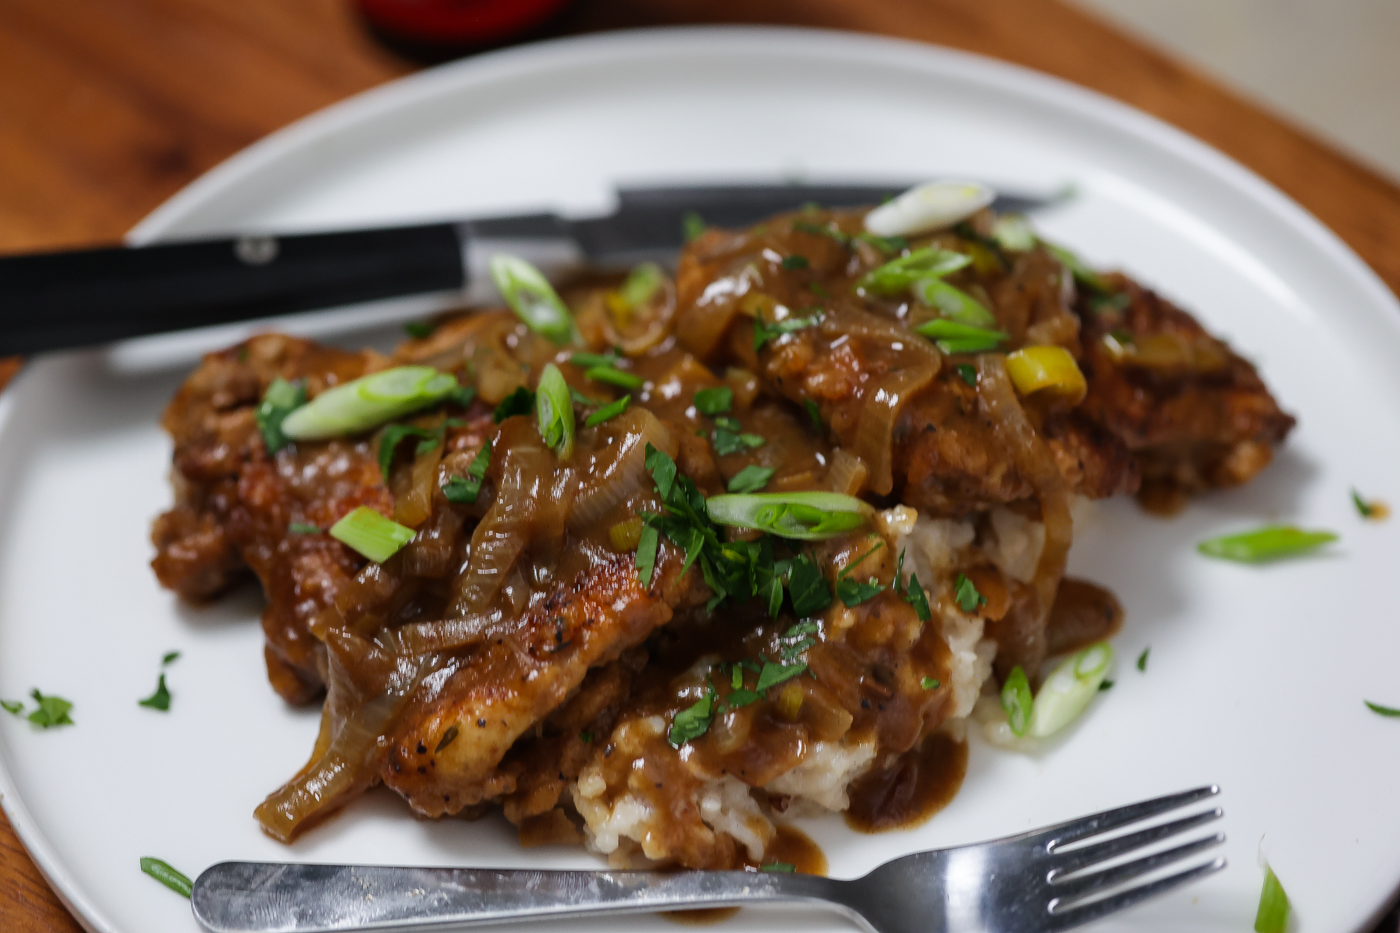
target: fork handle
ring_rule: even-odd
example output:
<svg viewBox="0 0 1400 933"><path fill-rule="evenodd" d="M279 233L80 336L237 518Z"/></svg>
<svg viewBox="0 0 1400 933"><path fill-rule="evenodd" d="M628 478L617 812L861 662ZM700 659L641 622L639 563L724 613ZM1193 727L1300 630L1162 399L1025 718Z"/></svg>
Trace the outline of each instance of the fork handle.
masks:
<svg viewBox="0 0 1400 933"><path fill-rule="evenodd" d="M195 882L191 899L195 918L210 933L325 933L332 931L421 931L530 919L560 919L591 914L645 912L800 902L835 907L855 918L853 911L839 903L840 890L847 882L806 875L734 871L719 872L559 871L392 867L276 863L224 862L207 869Z"/></svg>

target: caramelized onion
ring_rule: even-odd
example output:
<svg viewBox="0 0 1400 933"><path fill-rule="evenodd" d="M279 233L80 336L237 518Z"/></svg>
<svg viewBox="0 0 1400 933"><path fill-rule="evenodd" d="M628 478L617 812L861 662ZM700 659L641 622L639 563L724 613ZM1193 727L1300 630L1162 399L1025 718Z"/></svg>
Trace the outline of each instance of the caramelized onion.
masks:
<svg viewBox="0 0 1400 933"><path fill-rule="evenodd" d="M842 448L837 448L833 453L828 473L828 484L833 491L847 495L858 496L865 486L869 471L865 464L858 458Z"/></svg>
<svg viewBox="0 0 1400 933"><path fill-rule="evenodd" d="M854 450L869 470L869 487L878 495L887 495L893 488L892 462L895 427L900 409L911 396L928 385L936 375L937 366L920 363L888 374L871 388L866 389L864 402L855 437ZM921 338L906 336L906 340L917 340Z"/></svg>
<svg viewBox="0 0 1400 933"><path fill-rule="evenodd" d="M601 426L614 435L611 443L594 453L582 469L583 482L574 501L568 523L570 528L580 529L592 526L605 517L614 507L651 482L645 468L645 453L648 443L674 457L676 444L669 429L653 413L641 408L632 408Z"/></svg>

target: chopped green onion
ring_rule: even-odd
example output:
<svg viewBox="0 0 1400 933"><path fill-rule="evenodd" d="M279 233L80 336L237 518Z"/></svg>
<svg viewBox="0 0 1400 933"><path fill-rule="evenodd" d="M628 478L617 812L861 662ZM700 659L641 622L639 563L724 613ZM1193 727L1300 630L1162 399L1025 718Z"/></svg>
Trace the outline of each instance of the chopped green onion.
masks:
<svg viewBox="0 0 1400 933"><path fill-rule="evenodd" d="M940 680L926 676L921 679L921 686L926 690L932 690L937 689L942 685Z"/></svg>
<svg viewBox="0 0 1400 933"><path fill-rule="evenodd" d="M1137 669L1141 672L1145 672L1147 667L1149 657L1151 648L1149 646L1142 651L1136 662Z"/></svg>
<svg viewBox="0 0 1400 933"><path fill-rule="evenodd" d="M493 415L493 422L498 424L510 417L530 414L535 410L536 402L535 393L524 385L518 387L501 402L495 409Z"/></svg>
<svg viewBox="0 0 1400 933"><path fill-rule="evenodd" d="M445 433L445 427L441 426L436 430L401 424L393 424L386 428L379 441L378 460L382 476L388 482L395 452L401 441L409 437L420 438L417 453L427 453L441 442Z"/></svg>
<svg viewBox="0 0 1400 933"><path fill-rule="evenodd" d="M141 870L177 893L187 898L191 896L192 890L192 883L189 878L162 860L143 856L140 860Z"/></svg>
<svg viewBox="0 0 1400 933"><path fill-rule="evenodd" d="M548 280L537 268L519 257L498 253L490 258L489 265L491 276L506 302L528 327L558 345L580 342L571 313Z"/></svg>
<svg viewBox="0 0 1400 933"><path fill-rule="evenodd" d="M754 347L755 353L770 341L784 335L815 326L821 322L822 314L818 313L805 317L792 317L769 324L760 318L754 318Z"/></svg>
<svg viewBox="0 0 1400 933"><path fill-rule="evenodd" d="M936 278L918 281L914 287L915 293L924 304L937 309L944 318L974 327L995 328L998 322L991 312L969 294Z"/></svg>
<svg viewBox="0 0 1400 933"><path fill-rule="evenodd" d="M800 618L810 617L823 610L831 603L832 595L820 570L811 558L804 554L794 559L788 571L788 587L794 612Z"/></svg>
<svg viewBox="0 0 1400 933"><path fill-rule="evenodd" d="M682 222L684 240L688 243L703 234L707 228L702 216L697 212L692 210L687 212L683 215Z"/></svg>
<svg viewBox="0 0 1400 933"><path fill-rule="evenodd" d="M605 404L605 400L592 398L584 395L571 387L570 394L573 401L578 405L585 407L600 407Z"/></svg>
<svg viewBox="0 0 1400 933"><path fill-rule="evenodd" d="M1045 681L1035 699L1029 725L1029 733L1036 738L1046 738L1060 731L1081 715L1098 692L1113 659L1113 650L1107 642L1100 641L1093 644L1059 664Z"/></svg>
<svg viewBox="0 0 1400 933"><path fill-rule="evenodd" d="M991 236L1003 249L1022 252L1034 249L1037 239L1033 229L1024 216L1007 214L1000 217L993 223Z"/></svg>
<svg viewBox="0 0 1400 933"><path fill-rule="evenodd" d="M856 234L855 239L870 244L880 251L887 254L898 254L908 247L908 241L905 237L896 235L887 237L877 235L867 231Z"/></svg>
<svg viewBox="0 0 1400 933"><path fill-rule="evenodd" d="M783 269L788 270L801 270L809 268L810 264L809 260L804 256L797 254L792 254L783 258L781 264Z"/></svg>
<svg viewBox="0 0 1400 933"><path fill-rule="evenodd" d="M573 452L575 433L575 421L573 405L568 386L557 366L551 363L546 365L539 379L536 397L536 410L539 433L547 446L556 450L560 459L568 459Z"/></svg>
<svg viewBox="0 0 1400 933"><path fill-rule="evenodd" d="M445 497L451 502L459 504L472 504L477 500L485 474L489 466L492 450L492 440L487 439L472 461L468 468L466 477L453 476L441 487Z"/></svg>
<svg viewBox="0 0 1400 933"><path fill-rule="evenodd" d="M724 456L743 452L750 449L756 449L763 446L767 441L761 436L750 433L737 433L729 427L723 426L718 428L713 432L712 439L713 445L717 454Z"/></svg>
<svg viewBox="0 0 1400 933"><path fill-rule="evenodd" d="M584 731L579 733L579 740L585 744L591 744L594 738L594 734L592 732Z"/></svg>
<svg viewBox="0 0 1400 933"><path fill-rule="evenodd" d="M918 581L916 574L911 573L907 588L903 594L904 598L914 609L918 618L922 622L928 622L931 617L931 611L925 591Z"/></svg>
<svg viewBox="0 0 1400 933"><path fill-rule="evenodd" d="M916 328L916 332L935 341L941 350L946 353L975 353L996 349L1000 344L1008 339L1008 334L1002 331L983 328L961 323L943 318L935 318Z"/></svg>
<svg viewBox="0 0 1400 933"><path fill-rule="evenodd" d="M807 221L793 221L793 230L829 238L841 245L845 245L850 241L849 237L833 225L822 225Z"/></svg>
<svg viewBox="0 0 1400 933"><path fill-rule="evenodd" d="M140 706L161 711L168 711L170 707L171 695L167 687L164 672L158 676L158 684L154 693L150 697L137 701Z"/></svg>
<svg viewBox="0 0 1400 933"><path fill-rule="evenodd" d="M414 538L414 530L391 520L368 506L359 506L335 523L329 530L330 535L373 562L382 564Z"/></svg>
<svg viewBox="0 0 1400 933"><path fill-rule="evenodd" d="M955 600L961 610L965 613L972 613L987 602L987 598L978 591L972 580L960 572L955 579Z"/></svg>
<svg viewBox="0 0 1400 933"><path fill-rule="evenodd" d="M431 337L436 330L435 324L424 322L406 322L403 326L406 333L412 338L422 340Z"/></svg>
<svg viewBox="0 0 1400 933"><path fill-rule="evenodd" d="M968 255L933 247L919 249L876 268L857 281L856 289L887 296L892 296L904 291L922 280L940 278L965 267L973 262Z"/></svg>
<svg viewBox="0 0 1400 933"><path fill-rule="evenodd" d="M742 426L738 419L728 416L721 415L714 418L715 423L718 427L728 431L736 433L742 431Z"/></svg>
<svg viewBox="0 0 1400 933"><path fill-rule="evenodd" d="M758 492L764 488L776 472L774 468L761 467L754 464L748 464L730 479L727 485L727 490L731 493L746 494Z"/></svg>
<svg viewBox="0 0 1400 933"><path fill-rule="evenodd" d="M73 721L68 714L74 705L70 701L54 695L44 695L37 689L33 689L31 695L38 707L28 715L28 721L45 729L65 725L74 725Z"/></svg>
<svg viewBox="0 0 1400 933"><path fill-rule="evenodd" d="M586 369L597 367L614 367L621 358L615 351L610 350L605 353L579 352L572 353L569 357L568 361L579 368Z"/></svg>
<svg viewBox="0 0 1400 933"><path fill-rule="evenodd" d="M304 381L289 382L278 377L270 384L255 414L255 421L262 435L269 454L274 454L290 442L283 430L284 423L290 414L304 404L307 397Z"/></svg>
<svg viewBox="0 0 1400 933"><path fill-rule="evenodd" d="M626 411L630 404L631 395L625 395L620 398L597 409L584 420L585 427L594 427Z"/></svg>
<svg viewBox="0 0 1400 933"><path fill-rule="evenodd" d="M1364 703L1370 710L1380 715L1388 717L1400 717L1400 709L1383 706L1367 700Z"/></svg>
<svg viewBox="0 0 1400 933"><path fill-rule="evenodd" d="M696 391L693 399L696 409L704 415L713 416L725 413L731 409L734 395L733 390L727 387L712 387L701 389Z"/></svg>
<svg viewBox="0 0 1400 933"><path fill-rule="evenodd" d="M168 665L179 659L181 655L181 651L172 651L165 654L162 659L162 665Z"/></svg>
<svg viewBox="0 0 1400 933"><path fill-rule="evenodd" d="M617 386L631 390L636 390L644 385L644 380L635 374L619 370L611 366L595 366L586 370L585 375L588 379Z"/></svg>
<svg viewBox="0 0 1400 933"><path fill-rule="evenodd" d="M1285 933L1291 907L1287 896L1272 868L1266 864L1264 880L1254 926L1255 933Z"/></svg>
<svg viewBox="0 0 1400 933"><path fill-rule="evenodd" d="M664 288L665 276L660 266L655 263L647 262L634 267L618 290L618 294L629 308L640 308L648 303Z"/></svg>
<svg viewBox="0 0 1400 933"><path fill-rule="evenodd" d="M760 872L779 873L796 873L796 867L792 863L780 862L774 862L761 865Z"/></svg>
<svg viewBox="0 0 1400 933"><path fill-rule="evenodd" d="M22 701L14 701L0 700L0 708L15 716L19 716L23 715L24 705Z"/></svg>
<svg viewBox="0 0 1400 933"><path fill-rule="evenodd" d="M761 694L769 688L804 673L808 670L808 665L803 662L787 664L776 664L765 661L759 674L758 680L754 690Z"/></svg>
<svg viewBox="0 0 1400 933"><path fill-rule="evenodd" d="M639 537L635 560L640 582L645 587L650 588L659 544L659 536L656 528L648 524L643 526Z"/></svg>
<svg viewBox="0 0 1400 933"><path fill-rule="evenodd" d="M401 366L368 375L325 391L287 416L281 426L283 433L293 440L318 440L359 433L441 401L459 387L454 376L426 366Z"/></svg>
<svg viewBox="0 0 1400 933"><path fill-rule="evenodd" d="M319 526L309 523L293 521L289 523L287 530L288 534L299 535L310 535L319 534L323 531Z"/></svg>
<svg viewBox="0 0 1400 933"><path fill-rule="evenodd" d="M676 748L704 734L711 725L715 710L716 692L711 684L706 695L690 707L675 714L668 737L671 744Z"/></svg>
<svg viewBox="0 0 1400 933"><path fill-rule="evenodd" d="M1033 699L1027 676L1021 666L1017 665L1012 670L1003 685L1000 697L1002 709L1006 712L1011 730L1018 737L1025 735L1032 715Z"/></svg>
<svg viewBox="0 0 1400 933"><path fill-rule="evenodd" d="M823 433L824 429L821 417L821 413L818 405L812 399L804 399L803 402L806 412L815 430L819 433Z"/></svg>
<svg viewBox="0 0 1400 933"><path fill-rule="evenodd" d="M1247 563L1259 563L1307 553L1325 544L1339 540L1336 534L1324 531L1305 531L1293 526L1265 526L1253 531L1209 539L1198 544L1198 551L1204 555Z"/></svg>
<svg viewBox="0 0 1400 933"><path fill-rule="evenodd" d="M720 524L760 530L785 538L803 540L820 540L867 526L874 510L866 503L856 498L833 492L790 492L713 496L706 501L706 508L710 518Z"/></svg>
<svg viewBox="0 0 1400 933"><path fill-rule="evenodd" d="M1108 294L1112 292L1111 286L1101 275L1086 264L1076 255L1070 251L1060 246L1048 243L1044 243L1047 250L1067 268L1078 282L1101 294Z"/></svg>
<svg viewBox="0 0 1400 933"><path fill-rule="evenodd" d="M977 384L978 377L976 368L970 364L963 363L956 366L956 371L959 376L968 386L975 387Z"/></svg>

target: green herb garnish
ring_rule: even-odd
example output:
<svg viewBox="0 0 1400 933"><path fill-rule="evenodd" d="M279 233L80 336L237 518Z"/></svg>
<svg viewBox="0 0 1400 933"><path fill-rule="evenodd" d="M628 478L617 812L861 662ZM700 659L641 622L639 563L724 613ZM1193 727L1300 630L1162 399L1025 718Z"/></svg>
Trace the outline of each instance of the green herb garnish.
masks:
<svg viewBox="0 0 1400 933"><path fill-rule="evenodd" d="M1264 881L1254 924L1255 933L1285 933L1291 907L1287 896L1272 868L1266 865Z"/></svg>
<svg viewBox="0 0 1400 933"><path fill-rule="evenodd" d="M633 268L618 290L618 294L629 308L640 308L648 303L664 288L665 276L660 266L648 261Z"/></svg>
<svg viewBox="0 0 1400 933"><path fill-rule="evenodd" d="M808 669L807 664L803 662L776 664L764 661L754 690L761 694L773 686L805 673Z"/></svg>
<svg viewBox="0 0 1400 933"><path fill-rule="evenodd" d="M750 433L737 433L729 427L717 427L713 433L711 440L716 453L721 456L730 455L761 447L767 442L762 436Z"/></svg>
<svg viewBox="0 0 1400 933"><path fill-rule="evenodd" d="M731 410L734 392L729 387L712 387L698 390L694 393L693 401L696 408L700 413L709 416L720 415Z"/></svg>
<svg viewBox="0 0 1400 933"><path fill-rule="evenodd" d="M1143 650L1137 659L1136 664L1137 669L1141 672L1145 672L1146 671L1151 648L1149 646Z"/></svg>
<svg viewBox="0 0 1400 933"><path fill-rule="evenodd" d="M192 883L189 878L162 860L143 856L140 860L140 866L142 871L184 897L189 898L192 892Z"/></svg>
<svg viewBox="0 0 1400 933"><path fill-rule="evenodd" d="M359 506L335 523L329 530L330 535L373 562L382 564L414 538L414 530L391 520L368 506Z"/></svg>
<svg viewBox="0 0 1400 933"><path fill-rule="evenodd" d="M28 721L44 729L60 726L75 724L68 714L73 706L71 702L58 696L42 694L38 689L33 689L31 695L38 707L28 715Z"/></svg>
<svg viewBox="0 0 1400 933"><path fill-rule="evenodd" d="M704 734L712 723L715 710L716 694L713 685L708 685L708 693L694 704L684 710L677 712L674 716L668 738L671 744L676 748Z"/></svg>
<svg viewBox="0 0 1400 933"><path fill-rule="evenodd" d="M752 464L746 466L731 478L726 487L730 493L746 494L760 491L767 485L777 470Z"/></svg>
<svg viewBox="0 0 1400 933"><path fill-rule="evenodd" d="M638 545L635 557L635 564L637 568L640 581L644 587L650 588L659 542L657 529L649 525L644 525L639 536Z"/></svg>
<svg viewBox="0 0 1400 933"><path fill-rule="evenodd" d="M1115 684L1115 681L1108 679L1104 679L1099 685L1098 689L1102 692L1112 689Z"/></svg>
<svg viewBox="0 0 1400 933"><path fill-rule="evenodd" d="M19 716L23 715L24 705L22 701L14 701L0 700L0 708L15 716Z"/></svg>
<svg viewBox="0 0 1400 933"><path fill-rule="evenodd" d="M1356 490L1352 488L1351 495L1353 503L1359 515L1364 518L1383 518L1388 514L1388 510L1383 506L1375 502L1363 499Z"/></svg>
<svg viewBox="0 0 1400 933"><path fill-rule="evenodd" d="M162 672L158 678L158 684L153 694L149 697L138 701L140 706L166 712L170 709L171 696L166 683L165 676Z"/></svg>
<svg viewBox="0 0 1400 933"><path fill-rule="evenodd" d="M820 570L811 558L804 554L793 559L788 569L788 588L794 612L800 618L813 616L830 606L832 595Z"/></svg>
<svg viewBox="0 0 1400 933"><path fill-rule="evenodd" d="M626 411L630 404L631 395L625 395L620 398L597 409L584 420L585 427L594 427Z"/></svg>
<svg viewBox="0 0 1400 933"><path fill-rule="evenodd" d="M1029 726L1033 705L1033 699L1028 679L1023 669L1019 665L1013 668L1002 687L1001 696L1001 705L1007 716L1012 732L1017 736L1024 736Z"/></svg>
<svg viewBox="0 0 1400 933"><path fill-rule="evenodd" d="M385 481L389 480L394 456L399 444L408 437L415 437L420 439L415 449L415 456L425 455L442 443L448 427L461 427L464 423L457 419L448 419L431 429L395 423L385 429L380 439L378 450L378 462Z"/></svg>
<svg viewBox="0 0 1400 933"><path fill-rule="evenodd" d="M916 332L935 341L940 350L949 354L986 352L995 349L1008 339L1008 334L1003 331L974 326L943 318L935 318L916 328Z"/></svg>
<svg viewBox="0 0 1400 933"><path fill-rule="evenodd" d="M707 501L706 506L710 519L720 524L759 530L785 538L803 540L820 540L867 526L874 509L862 501L853 497L831 492L787 492L714 496Z"/></svg>
<svg viewBox="0 0 1400 933"><path fill-rule="evenodd" d="M585 377L594 381L608 384L631 390L635 390L642 387L646 381L642 378L633 373L623 371L611 366L596 366L586 370Z"/></svg>
<svg viewBox="0 0 1400 933"><path fill-rule="evenodd" d="M1380 715L1388 717L1400 717L1400 709L1383 706L1365 699L1364 703L1370 710Z"/></svg>
<svg viewBox="0 0 1400 933"><path fill-rule="evenodd" d="M793 222L793 230L828 238L843 246L849 243L850 238L833 225L831 226L817 224L812 222L799 220Z"/></svg>
<svg viewBox="0 0 1400 933"><path fill-rule="evenodd" d="M287 416L281 426L283 433L292 440L317 440L360 433L419 409L442 402L460 388L454 376L426 366L400 366L368 375L325 391Z"/></svg>
<svg viewBox="0 0 1400 933"><path fill-rule="evenodd" d="M796 873L796 868L794 864L783 862L774 862L761 865L759 870L763 872L778 873Z"/></svg>
<svg viewBox="0 0 1400 933"><path fill-rule="evenodd" d="M322 529L317 525L309 523L292 521L288 524L287 533L293 535L314 535L322 533Z"/></svg>
<svg viewBox="0 0 1400 933"><path fill-rule="evenodd" d="M692 210L684 213L682 220L683 235L685 242L689 243L704 233L706 228L705 222L700 214Z"/></svg>
<svg viewBox="0 0 1400 933"><path fill-rule="evenodd" d="M291 442L282 429L284 422L291 413L303 405L307 399L304 381L289 382L279 377L269 385L255 413L255 420L269 454L274 454Z"/></svg>
<svg viewBox="0 0 1400 933"><path fill-rule="evenodd" d="M469 466L466 477L452 476L441 488L444 495L449 501L458 504L472 504L477 500L485 474L489 466L492 450L492 441L488 438Z"/></svg>
<svg viewBox="0 0 1400 933"><path fill-rule="evenodd" d="M434 324L426 322L407 322L403 326L406 333L412 338L422 340L430 338L437 329Z"/></svg>
<svg viewBox="0 0 1400 933"><path fill-rule="evenodd" d="M781 336L812 327L820 323L822 319L822 313L818 313L805 317L792 317L769 324L761 318L754 318L754 349L756 353L768 342Z"/></svg>
<svg viewBox="0 0 1400 933"><path fill-rule="evenodd" d="M1336 534L1324 531L1305 531L1294 526L1280 526L1265 526L1254 531L1209 539L1198 544L1197 548L1199 552L1208 556L1248 563L1259 563L1308 553L1325 544L1339 540Z"/></svg>
<svg viewBox="0 0 1400 933"><path fill-rule="evenodd" d="M490 258L489 267L492 278L503 297L519 318L531 329L559 345L579 342L579 336L571 313L545 276L535 267L519 257L498 253Z"/></svg>
<svg viewBox="0 0 1400 933"><path fill-rule="evenodd" d="M965 613L972 613L987 602L987 598L978 591L972 580L960 572L955 579L955 600L961 610Z"/></svg>
<svg viewBox="0 0 1400 933"><path fill-rule="evenodd" d="M942 685L940 680L926 676L921 679L921 686L926 690L932 690L937 689Z"/></svg>
<svg viewBox="0 0 1400 933"><path fill-rule="evenodd" d="M801 270L810 268L810 262L806 257L799 254L792 254L783 258L781 264L783 269L788 270Z"/></svg>
<svg viewBox="0 0 1400 933"><path fill-rule="evenodd" d="M1035 738L1046 738L1062 730L1081 715L1098 692L1114 656L1111 646L1100 640L1060 663L1045 680L1034 700L1029 727L1029 734Z"/></svg>
<svg viewBox="0 0 1400 933"><path fill-rule="evenodd" d="M968 255L933 247L919 249L876 268L857 281L856 289L886 296L894 296L925 280L937 279L970 265L972 261Z"/></svg>
<svg viewBox="0 0 1400 933"><path fill-rule="evenodd" d="M969 386L976 387L978 378L976 368L970 364L963 363L956 366L955 369L960 378Z"/></svg>
<svg viewBox="0 0 1400 933"><path fill-rule="evenodd" d="M527 387L522 385L513 390L495 409L493 415L493 422L499 424L509 417L530 414L535 410L536 402L535 393Z"/></svg>

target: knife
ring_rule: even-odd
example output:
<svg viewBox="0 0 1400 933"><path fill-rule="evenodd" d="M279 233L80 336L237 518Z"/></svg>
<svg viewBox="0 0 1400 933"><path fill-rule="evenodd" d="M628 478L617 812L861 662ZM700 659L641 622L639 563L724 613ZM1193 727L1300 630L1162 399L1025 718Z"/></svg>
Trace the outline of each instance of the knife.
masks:
<svg viewBox="0 0 1400 933"><path fill-rule="evenodd" d="M827 207L853 207L878 203L909 185L887 184L792 184L620 188L617 209L607 216L572 219L544 213L385 228L286 235L257 235L0 257L0 357L70 348L159 333L416 294L457 291L480 298L493 295L487 268L489 257L502 251L521 255L554 279L575 269L617 270L648 260L669 262L684 242L685 221L694 214L712 226L741 227L812 202ZM1001 195L994 206L1001 211L1024 212L1049 203L1043 199Z"/></svg>

